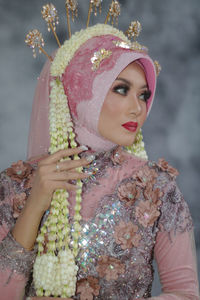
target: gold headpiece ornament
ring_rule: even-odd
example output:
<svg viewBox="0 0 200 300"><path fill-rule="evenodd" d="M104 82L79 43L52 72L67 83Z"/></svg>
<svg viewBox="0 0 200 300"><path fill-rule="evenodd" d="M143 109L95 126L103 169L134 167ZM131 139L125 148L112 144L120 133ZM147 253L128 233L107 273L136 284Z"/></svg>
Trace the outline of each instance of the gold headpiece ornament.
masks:
<svg viewBox="0 0 200 300"><path fill-rule="evenodd" d="M94 15L97 16L97 8L99 8L100 15L101 13L101 4L102 0L90 0L90 4L88 14L87 23L86 27L90 26L89 25L91 13L93 12L93 7L94 9Z"/></svg>
<svg viewBox="0 0 200 300"><path fill-rule="evenodd" d="M114 23L114 19L117 25L118 23L118 18L120 14L121 11L119 2L116 0L112 0L112 2L110 6L109 11L106 18L105 23L106 25L107 23L110 19L112 19L111 22L112 26Z"/></svg>
<svg viewBox="0 0 200 300"><path fill-rule="evenodd" d="M136 39L139 35L142 29L141 25L139 21L132 21L128 29L125 33L130 41L121 41L114 42L117 47L119 47L143 52L147 52L148 50L146 47L138 43ZM59 23L57 10L53 4L45 4L41 12L43 18L47 23L48 31L52 30L52 31L60 48L61 46L59 39L56 33L56 26ZM52 57L44 50L44 41L41 33L36 29L34 29L27 34L25 42L33 51L33 56L36 57L36 49L38 48L39 52L44 54L52 61L53 61ZM115 0L111 0L111 3L109 7L108 13L106 17L105 24L107 24L110 20L112 25L118 25L118 18L121 11L119 1ZM71 37L70 12L71 10L71 17L73 22L75 15L77 18L77 0L65 0L66 13L67 17L68 33L70 39ZM94 10L94 15L97 16L97 9L101 14L101 4L103 0L90 0L87 20L86 27L89 27L90 20L91 14ZM161 68L160 64L156 60L155 62L156 74L159 75ZM131 42L132 38L134 42Z"/></svg>
<svg viewBox="0 0 200 300"><path fill-rule="evenodd" d="M56 25L60 24L59 23L58 18L58 14L56 9L54 5L52 4L46 4L48 5L44 5L42 10L41 13L43 18L47 23L49 33L51 29L55 37L59 47L61 47L61 46L60 42L56 33Z"/></svg>
<svg viewBox="0 0 200 300"><path fill-rule="evenodd" d="M71 32L70 17L70 9L72 13L72 20L74 23L74 16L78 17L78 12L77 8L78 4L77 5L77 0L66 0L65 6L66 8L67 19L68 29L69 38L71 38Z"/></svg>

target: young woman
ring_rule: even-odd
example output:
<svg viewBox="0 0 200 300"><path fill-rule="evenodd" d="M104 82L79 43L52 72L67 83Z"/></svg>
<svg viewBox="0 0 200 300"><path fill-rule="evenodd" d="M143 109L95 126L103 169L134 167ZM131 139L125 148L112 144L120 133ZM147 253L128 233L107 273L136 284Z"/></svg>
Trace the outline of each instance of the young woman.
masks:
<svg viewBox="0 0 200 300"><path fill-rule="evenodd" d="M157 163L147 160L140 131L150 110L154 96L156 81L156 70L153 62L147 53L146 48L136 43L131 43L122 33L110 26L99 24L76 34L59 49L52 63L47 62L39 79L33 107L29 140L29 162L20 161L1 173L1 216L0 289L4 299L23 299L24 295L34 300L59 296L66 299L120 299L195 300L199 299L192 222L188 208L174 180L178 172L161 159ZM155 297L151 297L151 289L153 277L152 257L156 257L163 293ZM35 257L37 250L40 256Z"/></svg>

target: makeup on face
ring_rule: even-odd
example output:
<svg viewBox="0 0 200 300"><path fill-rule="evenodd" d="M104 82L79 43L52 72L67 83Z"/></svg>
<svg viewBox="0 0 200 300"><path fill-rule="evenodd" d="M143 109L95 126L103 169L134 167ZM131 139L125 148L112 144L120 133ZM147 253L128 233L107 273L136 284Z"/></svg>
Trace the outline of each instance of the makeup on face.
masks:
<svg viewBox="0 0 200 300"><path fill-rule="evenodd" d="M127 122L121 125L126 129L131 132L136 132L138 125L138 123L136 122Z"/></svg>
<svg viewBox="0 0 200 300"><path fill-rule="evenodd" d="M114 84L116 83L113 88L112 87L113 92L120 94L124 96L128 95L127 94L133 86L132 82L131 82L126 79L122 77L117 77L114 83ZM141 92L140 96L139 94L139 99L145 101L146 103L151 96L151 91L149 90L147 85L145 85L140 88ZM119 83L116 82L120 81L119 82ZM120 82L121 80L121 84Z"/></svg>
<svg viewBox="0 0 200 300"><path fill-rule="evenodd" d="M111 141L116 144L120 145L127 146L131 145L134 141L136 135L139 130L142 126L146 118L147 112L147 102L151 95L151 91L149 90L144 71L141 66L136 63L131 63L120 73L111 86L104 101L101 111L99 121L99 133L105 138Z"/></svg>

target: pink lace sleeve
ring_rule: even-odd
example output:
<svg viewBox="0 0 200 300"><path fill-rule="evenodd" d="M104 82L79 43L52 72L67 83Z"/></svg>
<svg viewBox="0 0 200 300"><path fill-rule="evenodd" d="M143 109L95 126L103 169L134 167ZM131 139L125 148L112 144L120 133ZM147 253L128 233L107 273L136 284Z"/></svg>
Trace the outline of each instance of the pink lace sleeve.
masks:
<svg viewBox="0 0 200 300"><path fill-rule="evenodd" d="M159 231L157 235L154 251L155 258L157 263L160 280L162 288L162 294L156 297L147 298L154 300L200 300L197 271L196 254L193 232L192 219L187 204L183 198L183 197L174 180L172 181L165 188L165 197L161 211L161 214L158 227ZM143 298L138 300L144 300Z"/></svg>
<svg viewBox="0 0 200 300"><path fill-rule="evenodd" d="M0 175L0 295L4 295L2 299L11 300L19 300L23 299L24 292L26 283L29 277L35 255L34 251L27 251L20 245L15 241L10 232L15 223L16 217L22 207L21 204L22 204L19 200L23 199L22 195L26 195L27 190L23 188L22 182L18 184L12 180L4 171Z"/></svg>

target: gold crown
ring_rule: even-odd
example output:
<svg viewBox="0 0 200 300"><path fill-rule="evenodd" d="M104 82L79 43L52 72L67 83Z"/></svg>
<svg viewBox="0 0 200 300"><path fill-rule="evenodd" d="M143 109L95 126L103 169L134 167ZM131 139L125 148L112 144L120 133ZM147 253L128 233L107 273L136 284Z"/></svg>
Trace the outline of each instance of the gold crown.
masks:
<svg viewBox="0 0 200 300"><path fill-rule="evenodd" d="M142 27L139 21L134 21L129 25L128 29L125 33L130 41L130 42L121 41L117 42L117 46L122 48L131 49L136 51L147 52L148 50L146 47L138 43L136 39L139 35L142 29ZM61 47L61 44L58 37L56 33L56 27L59 23L58 12L54 5L50 3L43 6L41 13L43 18L47 23L48 31L52 31L56 39L58 46ZM45 54L52 62L53 58L44 50L44 40L41 33L35 28L26 35L25 43L31 48L33 52L33 56L36 57L36 48L41 53ZM71 12L71 18L74 23L74 17L78 15L78 5L77 0L65 0L66 15L67 17L68 35L70 39L72 35L71 33L70 14ZM114 22L118 26L118 17L120 16L121 10L119 1L115 0L111 0L111 2L104 24L106 24L110 21L112 26L114 26ZM99 9L101 15L101 4L103 0L90 0L88 13L86 25L86 28L89 27L91 15L93 11L96 17ZM158 75L161 69L161 67L158 61L154 61L157 74ZM134 42L131 42L132 38Z"/></svg>

